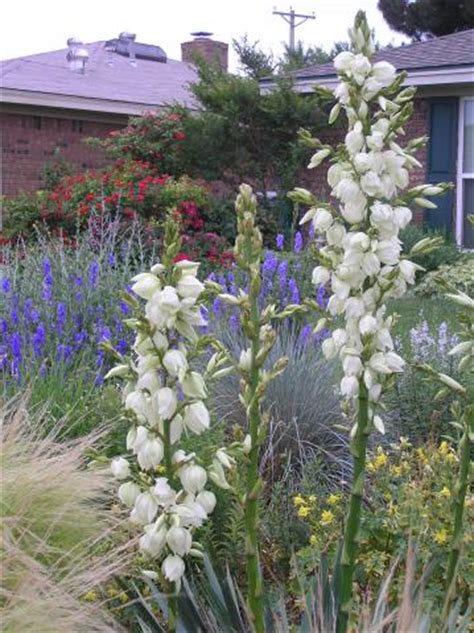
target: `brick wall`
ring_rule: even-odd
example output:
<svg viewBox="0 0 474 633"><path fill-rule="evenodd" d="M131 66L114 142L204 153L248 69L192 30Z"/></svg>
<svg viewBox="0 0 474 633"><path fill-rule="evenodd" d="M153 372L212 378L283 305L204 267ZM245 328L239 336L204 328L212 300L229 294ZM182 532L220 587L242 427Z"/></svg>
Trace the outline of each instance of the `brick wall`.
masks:
<svg viewBox="0 0 474 633"><path fill-rule="evenodd" d="M414 112L411 118L405 127L406 136L399 137L399 144L402 146L410 139L429 135L429 101L426 99L416 99L414 105ZM327 162L321 166L312 170L305 170L300 181L302 186L309 189L319 197L325 199L329 198L330 188L327 182ZM421 163L423 167L413 169L410 173L410 184L413 186L424 183L426 179L427 148L425 147L418 152L416 157ZM334 146L343 141L344 135L344 128L329 128L319 135L320 140L324 143ZM420 224L423 220L423 209L417 209L414 215L414 221Z"/></svg>
<svg viewBox="0 0 474 633"><path fill-rule="evenodd" d="M23 191L32 192L43 187L42 175L45 164L61 158L71 164L75 173L104 166L106 161L102 152L85 144L83 140L89 137L104 137L111 131L126 125L126 119L121 123L112 123L81 118L80 113L74 118L44 113L40 108L32 113L25 114L4 112L0 113L0 125L2 152L2 194L8 196L15 195Z"/></svg>

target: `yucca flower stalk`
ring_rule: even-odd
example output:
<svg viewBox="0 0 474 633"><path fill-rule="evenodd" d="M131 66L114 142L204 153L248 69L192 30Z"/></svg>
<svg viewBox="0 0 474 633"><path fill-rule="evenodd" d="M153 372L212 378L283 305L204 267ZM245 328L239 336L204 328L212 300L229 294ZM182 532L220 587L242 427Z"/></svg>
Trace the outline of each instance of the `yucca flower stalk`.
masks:
<svg viewBox="0 0 474 633"><path fill-rule="evenodd" d="M179 221L172 213L164 226L164 254L161 262L154 265L149 272L133 277L132 291L147 302L144 307L135 299L127 299L135 311L135 317L125 321L136 333L133 360L118 356L119 364L109 372L108 378L118 376L127 378L123 391L124 406L130 417L131 427L127 437L127 447L134 457L118 457L112 461L111 471L121 483L118 492L120 500L131 509L130 521L142 527L144 532L139 541L139 547L147 562L145 575L158 580L168 595L168 630L175 631L177 623L177 595L180 590L188 556L202 558L201 546L194 538L194 530L200 527L214 508L217 497L205 487L209 479L226 489L224 469L232 466L233 458L220 447L209 464L195 453L186 453L179 445L183 433L199 435L210 428L210 415L206 405L207 391L206 380L212 378L220 366L220 356L217 352L211 359L204 374L198 370L198 362L204 355L210 342L209 337L200 335L198 328L206 324L202 310L204 285L197 278L199 264L187 260L175 261L181 245Z"/></svg>
<svg viewBox="0 0 474 633"><path fill-rule="evenodd" d="M474 353L474 300L445 281L439 278L439 283L448 291L445 296L462 308L458 319L462 330L458 333L460 341L449 352L450 356L461 356L458 366L461 378L461 383L446 374L438 372L426 364L416 366L430 377L443 385L434 400L440 400L451 394L457 397L451 408L453 419L451 425L460 437L458 444L459 471L451 492L452 502L453 526L446 575L446 594L443 611L443 621L446 622L452 605L456 598L455 594L458 564L461 554L464 531L464 518L466 494L472 475L472 450L474 443L474 382L473 377L474 367L473 363Z"/></svg>
<svg viewBox="0 0 474 633"><path fill-rule="evenodd" d="M351 609L352 589L365 479L367 443L373 430L384 432L380 403L382 393L393 381L394 374L402 371L405 363L395 351L391 335L393 316L386 316L386 303L388 298L400 298L414 281L419 266L402 256L399 232L412 218L411 203L430 208L436 206L426 197L444 193L450 184L422 185L407 190L410 169L420 165L414 155L426 139L415 139L402 148L396 141L413 110L414 88L400 89L405 76L396 74L395 68L387 62L370 63L374 48L364 12L359 12L349 33L352 49L339 54L333 61L341 81L334 93L336 104L329 115L330 124L336 120L341 110L345 111L349 127L344 142L335 149L303 134L309 144L317 149L308 166L313 169L328 158L333 163L328 171L328 182L338 206L317 201L310 192L299 188L292 195L293 199L310 206L301 223L312 221L315 232L324 236L326 245L316 252L319 264L312 273L315 285L328 284L332 292L327 307L329 319L343 315L344 325L334 330L332 336L323 342L322 349L327 358L340 357L344 373L340 387L350 413L351 406L357 411L356 420L350 432L353 461L353 481L348 513L346 517L342 551L337 632L344 633L347 629ZM434 247L429 239L414 246L413 253Z"/></svg>
<svg viewBox="0 0 474 633"><path fill-rule="evenodd" d="M246 489L244 500L244 515L246 538L247 603L253 629L258 633L264 632L263 582L259 556L259 520L260 498L264 483L259 476L259 464L260 450L266 434L265 416L262 410L262 404L267 386L274 378L283 372L288 361L286 357L279 358L270 370L263 368L278 335L272 325L274 321L305 310L301 305L290 305L278 312L274 303L261 308L259 302L262 279L263 242L261 233L256 224L257 202L250 186L242 183L236 201L237 225L238 233L234 249L236 263L247 279L248 290L240 290L238 296L223 294L218 295L221 300L239 308L241 330L245 334L247 347L241 351L239 360L233 359L241 380L240 400L245 407L248 431L243 447L247 462ZM208 286L218 292L221 288L211 281ZM232 354L228 351L229 361Z"/></svg>

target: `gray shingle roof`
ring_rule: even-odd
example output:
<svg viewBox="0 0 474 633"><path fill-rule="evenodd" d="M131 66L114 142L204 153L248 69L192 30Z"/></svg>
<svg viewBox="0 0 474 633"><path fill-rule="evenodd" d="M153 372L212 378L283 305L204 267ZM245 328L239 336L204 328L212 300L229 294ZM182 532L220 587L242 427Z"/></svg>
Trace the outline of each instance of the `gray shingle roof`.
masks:
<svg viewBox="0 0 474 633"><path fill-rule="evenodd" d="M168 59L166 63L141 59L137 59L136 66L132 66L128 58L120 55L107 53L103 41L83 45L89 53L89 57L84 74L74 72L69 69L66 57L67 49L28 56L0 62L1 87L9 90L28 91L63 96L97 99L143 105L150 108L177 103L193 109L197 108L196 102L188 87L189 83L197 79L196 71L187 63ZM108 59L113 59L113 66L107 63Z"/></svg>
<svg viewBox="0 0 474 633"><path fill-rule="evenodd" d="M435 69L443 67L456 67L474 65L474 29L464 31L425 41L410 44L395 48L388 48L378 51L374 57L375 61L387 61L394 65L397 70L408 70ZM307 67L294 73L296 79L337 76L332 63L320 65Z"/></svg>

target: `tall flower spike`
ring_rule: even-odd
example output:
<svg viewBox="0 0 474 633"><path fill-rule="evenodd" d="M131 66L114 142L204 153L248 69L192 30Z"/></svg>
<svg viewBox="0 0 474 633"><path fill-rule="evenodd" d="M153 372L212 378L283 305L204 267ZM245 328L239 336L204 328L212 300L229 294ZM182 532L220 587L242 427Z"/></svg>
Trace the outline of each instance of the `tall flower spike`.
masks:
<svg viewBox="0 0 474 633"><path fill-rule="evenodd" d="M136 316L126 321L136 332L133 358L127 362L122 358L119 366L109 372L108 377L125 377L127 381L123 389L123 403L132 423L127 438L127 448L131 453L127 459L121 457L112 461L112 472L120 481L119 498L131 511L130 519L142 527L144 533L138 544L144 557L152 561L146 565L158 576L167 592L172 585L178 592L186 569L185 560L188 555L200 555L193 542L195 529L201 526L215 506L215 495L205 488L212 475L213 461L211 457L209 474L201 459L193 453L187 454L178 447L183 433L201 434L210 428L210 416L205 402L207 394L206 379L196 368L196 360L206 348L206 341L196 329L205 324L201 311L203 285L197 277L199 264L191 261L174 261L180 247L179 222L171 216L165 226L163 261L133 278L132 291L146 302L144 306L134 300ZM169 627L172 631L176 623L176 602L171 598Z"/></svg>
<svg viewBox="0 0 474 633"><path fill-rule="evenodd" d="M261 233L256 224L257 201L250 186L242 184L236 202L238 232L234 251L237 264L247 278L248 291L240 291L238 298L224 294L219 295L221 300L232 303L240 313L240 327L246 338L245 349L242 350L238 359L233 359L234 365L241 377L241 390L240 399L245 407L248 425L248 433L241 448L247 467L244 507L246 538L246 557L248 588L247 601L254 631L260 633L264 632L263 590L259 556L259 501L263 483L259 477L259 455L266 431L261 407L267 385L275 377L284 371L287 361L286 357L279 359L270 370L264 370L264 365L276 339L276 333L272 326L273 321L305 309L299 305L288 306L278 313L275 305L259 306L263 272L263 242ZM213 466L212 479L225 487L224 468L231 465L226 454L218 450Z"/></svg>
<svg viewBox="0 0 474 633"><path fill-rule="evenodd" d="M413 155L421 144L413 142L402 148L396 141L413 110L411 89L399 90L404 76L397 76L394 67L386 62L372 63L370 59L374 49L365 15L359 12L349 33L353 50L340 53L333 61L341 82L334 92L337 103L331 114L333 121L343 109L349 122L345 142L334 150L320 149L311 160L310 167L329 157L332 163L326 176L337 206L314 202L301 222L312 222L315 233L324 237L325 245L316 253L320 263L313 272L314 284L327 283L331 292L327 308L331 317L343 317L345 326L334 331L331 338L323 342L323 353L328 357L339 356L344 373L340 386L343 397L357 405L357 417L351 432L352 451L354 459L352 498L346 524L342 556L341 597L337 631L343 633L347 630L365 470L365 457L368 438L373 430L384 432L383 421L378 412L383 391L393 381L393 374L403 371L404 361L395 353L391 333L392 317L386 314L386 301L390 298L400 298L414 281L418 266L401 255L399 233L412 218L411 204L433 205L426 197L443 193L449 188L448 184L419 186L404 192L409 182L409 171L418 164ZM433 245L424 243L418 249L428 248ZM313 146L322 147L317 140Z"/></svg>

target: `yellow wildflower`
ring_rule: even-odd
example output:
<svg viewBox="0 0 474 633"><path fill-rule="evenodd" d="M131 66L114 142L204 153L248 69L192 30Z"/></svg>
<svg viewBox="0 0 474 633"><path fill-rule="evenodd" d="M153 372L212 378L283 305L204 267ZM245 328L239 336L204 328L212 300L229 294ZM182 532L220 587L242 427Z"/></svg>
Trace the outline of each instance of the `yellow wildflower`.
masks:
<svg viewBox="0 0 474 633"><path fill-rule="evenodd" d="M324 510L321 515L321 524L325 526L331 524L334 520L334 514L329 510Z"/></svg>
<svg viewBox="0 0 474 633"><path fill-rule="evenodd" d="M444 440L445 441L442 441L438 449L438 452L439 454L444 456L448 454L449 452L449 446L448 442Z"/></svg>
<svg viewBox="0 0 474 633"><path fill-rule="evenodd" d="M392 494L388 491L384 493L383 497L385 501L391 501L392 499Z"/></svg>
<svg viewBox="0 0 474 633"><path fill-rule="evenodd" d="M338 504L341 498L341 495L339 494L332 494L328 496L327 501L328 504L333 506Z"/></svg>
<svg viewBox="0 0 474 633"><path fill-rule="evenodd" d="M160 464L155 467L155 472L159 474L166 474L166 467L162 464Z"/></svg>
<svg viewBox="0 0 474 633"><path fill-rule="evenodd" d="M434 537L435 542L440 545L441 545L447 542L448 538L448 533L446 529L445 528L441 528L441 529L437 531Z"/></svg>
<svg viewBox="0 0 474 633"><path fill-rule="evenodd" d="M373 461L368 461L366 467L368 472L374 472L376 469Z"/></svg>
<svg viewBox="0 0 474 633"><path fill-rule="evenodd" d="M106 592L108 597L113 598L114 598L118 595L119 591L114 587L109 587Z"/></svg>
<svg viewBox="0 0 474 633"><path fill-rule="evenodd" d="M316 496L314 495L310 495L308 498L308 500L309 504L314 505L316 502Z"/></svg>
<svg viewBox="0 0 474 633"><path fill-rule="evenodd" d="M296 495L293 499L293 505L297 507L305 504L306 502L304 498L300 495Z"/></svg>
<svg viewBox="0 0 474 633"><path fill-rule="evenodd" d="M453 452L448 452L444 457L445 461L451 464L457 461L456 456Z"/></svg>
<svg viewBox="0 0 474 633"><path fill-rule="evenodd" d="M375 463L376 469L378 469L386 465L388 461L388 458L386 454L378 454L375 459Z"/></svg>
<svg viewBox="0 0 474 633"><path fill-rule="evenodd" d="M312 546L317 545L318 541L318 537L314 534L313 533L310 537L309 541Z"/></svg>
<svg viewBox="0 0 474 633"><path fill-rule="evenodd" d="M301 505L298 509L297 513L298 517L302 518L306 518L309 514L310 513L310 509L309 507L305 505Z"/></svg>
<svg viewBox="0 0 474 633"><path fill-rule="evenodd" d="M397 507L395 504L391 503L390 503L387 509L387 511L388 515L393 517L396 516L397 512Z"/></svg>
<svg viewBox="0 0 474 633"><path fill-rule="evenodd" d="M403 473L403 470L401 465L397 465L399 466L391 466L390 471L391 474L396 477L400 477Z"/></svg>
<svg viewBox="0 0 474 633"><path fill-rule="evenodd" d="M90 590L92 591L88 591L84 596L83 599L88 602L93 602L97 601L98 597L98 594L94 591Z"/></svg>
<svg viewBox="0 0 474 633"><path fill-rule="evenodd" d="M127 593L123 592L121 592L119 596L118 596L121 603L124 604L128 602L129 601L129 597Z"/></svg>
<svg viewBox="0 0 474 633"><path fill-rule="evenodd" d="M447 486L444 486L439 493L440 496L446 498L450 498L451 496L451 492Z"/></svg>
<svg viewBox="0 0 474 633"><path fill-rule="evenodd" d="M424 465L428 464L428 460L424 451L423 448L417 448L415 452L418 459L422 465Z"/></svg>

